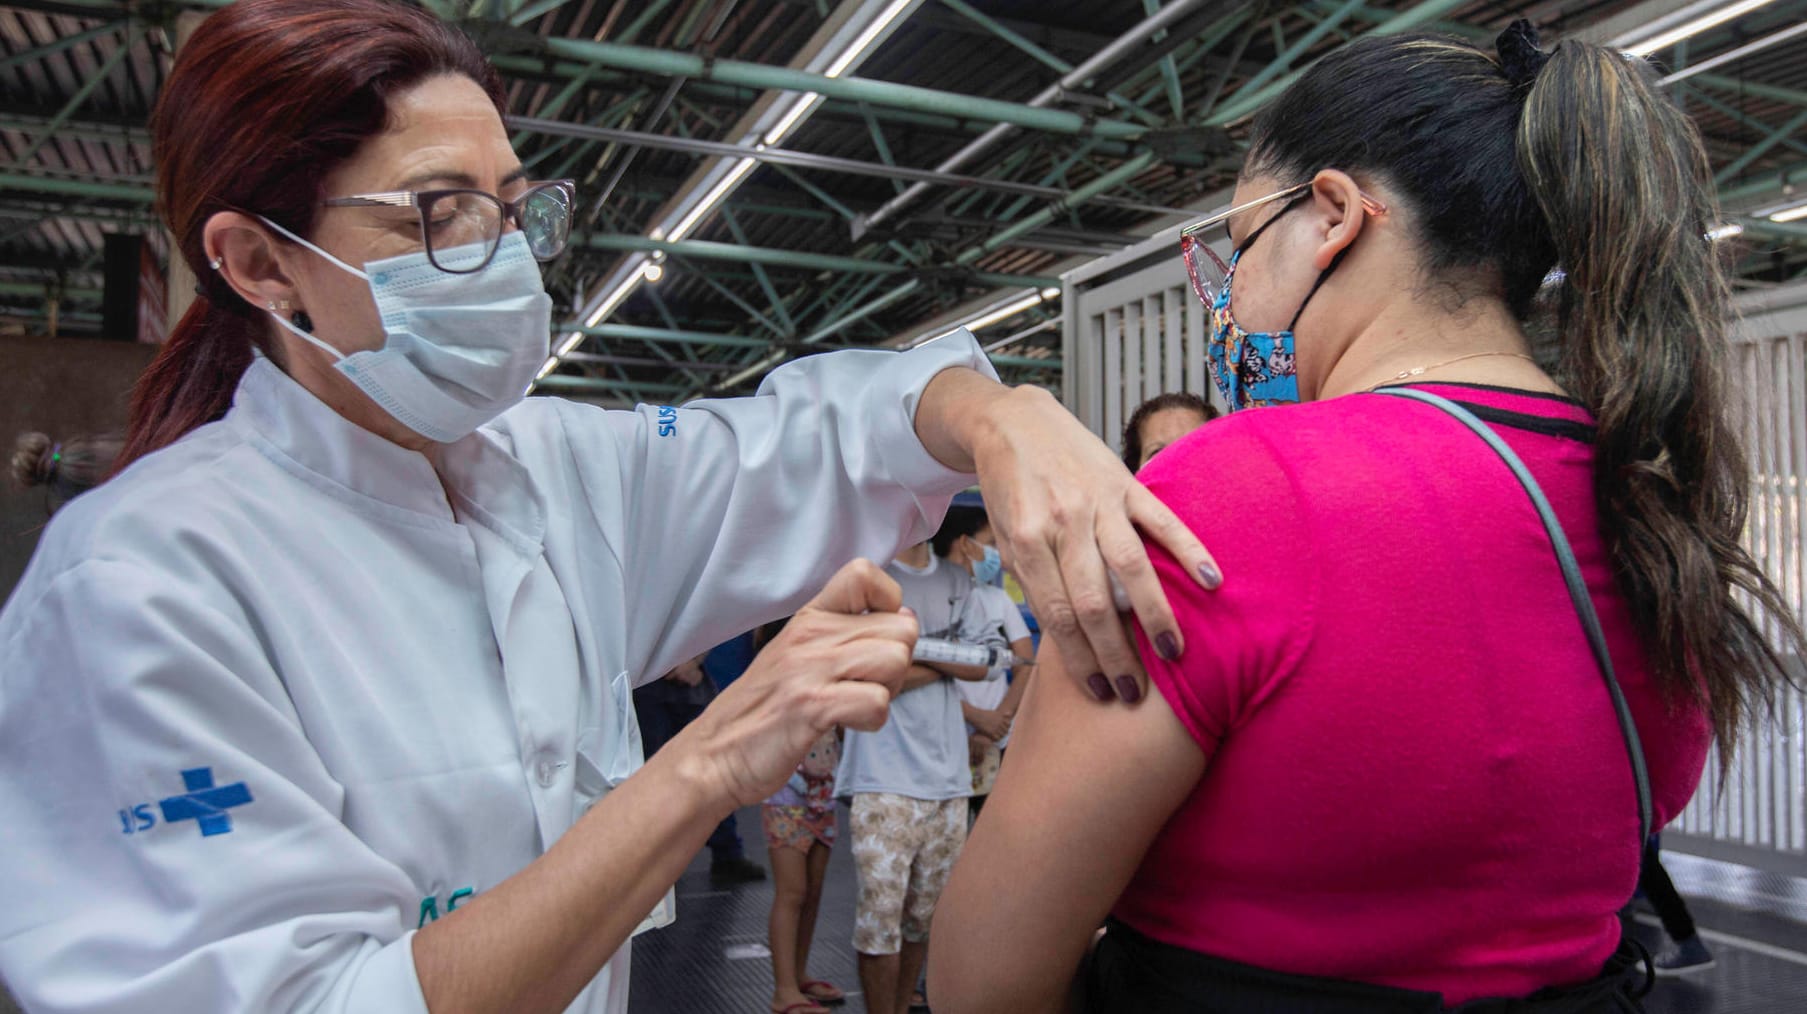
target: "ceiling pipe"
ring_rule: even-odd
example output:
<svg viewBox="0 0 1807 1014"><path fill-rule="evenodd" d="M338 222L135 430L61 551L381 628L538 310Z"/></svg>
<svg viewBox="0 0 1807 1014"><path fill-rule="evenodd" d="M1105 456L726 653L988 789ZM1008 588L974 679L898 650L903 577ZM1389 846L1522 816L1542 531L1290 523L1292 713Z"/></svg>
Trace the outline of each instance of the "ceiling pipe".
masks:
<svg viewBox="0 0 1807 1014"><path fill-rule="evenodd" d="M646 252L813 270L876 275L935 274L937 269L913 267L903 264L826 254L698 240L657 240L638 234L602 234L581 238L576 244L592 249L622 252ZM1059 285L1059 280L1050 276L1040 276L958 271L959 276L983 285L999 287L1045 287Z"/></svg>
<svg viewBox="0 0 1807 1014"><path fill-rule="evenodd" d="M612 68L664 76L716 81L768 90L818 94L826 97L1007 124L1063 134L1124 139L1138 138L1148 129L1141 125L1111 120L1098 120L1076 113L858 77L834 77L791 68L729 59L709 59L699 54L580 39L548 38L543 41L550 54ZM1176 6L1200 6L1208 0L1184 0Z"/></svg>
<svg viewBox="0 0 1807 1014"><path fill-rule="evenodd" d="M614 142L629 145L709 156L737 158L890 179L915 180L962 188L982 189L1052 200L1064 196L1067 192L1057 188L981 177L910 168L766 146L749 146L515 115L507 120L509 127L546 134ZM1135 201L1107 199L1098 203L1156 214L1181 213L1181 209Z"/></svg>
<svg viewBox="0 0 1807 1014"><path fill-rule="evenodd" d="M1194 13L1210 6L1211 0L1179 0L1139 23L1030 100L1027 106L1038 108L1047 107L1085 84L1102 71L1129 55L1155 35ZM1001 122L934 167L937 173L952 173L967 166L1013 133L1015 125ZM853 223L852 234L856 241L926 194L929 186L920 181Z"/></svg>

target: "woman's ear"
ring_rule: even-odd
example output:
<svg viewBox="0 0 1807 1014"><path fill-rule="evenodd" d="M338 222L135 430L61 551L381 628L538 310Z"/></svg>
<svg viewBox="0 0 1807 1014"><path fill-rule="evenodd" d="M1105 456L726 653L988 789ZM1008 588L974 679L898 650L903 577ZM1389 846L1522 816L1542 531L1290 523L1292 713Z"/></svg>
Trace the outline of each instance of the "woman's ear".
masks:
<svg viewBox="0 0 1807 1014"><path fill-rule="evenodd" d="M253 217L236 211L223 211L212 215L203 228L203 243L211 268L236 292L254 307L264 309L297 299L297 289L283 264L284 254L267 228Z"/></svg>
<svg viewBox="0 0 1807 1014"><path fill-rule="evenodd" d="M1365 226L1367 217L1363 205L1360 187L1348 174L1339 170L1329 169L1318 172L1312 182L1312 206L1322 230L1313 253L1313 265L1319 272L1326 270L1337 257L1352 244Z"/></svg>

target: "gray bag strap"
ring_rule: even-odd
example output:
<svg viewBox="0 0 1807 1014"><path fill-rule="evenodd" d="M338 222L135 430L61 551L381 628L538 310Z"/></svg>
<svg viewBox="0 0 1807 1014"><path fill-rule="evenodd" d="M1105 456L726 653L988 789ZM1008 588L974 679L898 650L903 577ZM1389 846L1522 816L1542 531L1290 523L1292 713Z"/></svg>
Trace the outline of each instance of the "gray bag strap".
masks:
<svg viewBox="0 0 1807 1014"><path fill-rule="evenodd" d="M1411 399L1433 405L1457 419L1488 444L1514 473L1537 509L1551 542L1571 598L1607 688L1621 728L1636 787L1640 824L1640 851L1653 829L1653 808L1646 763L1638 732L1616 676L1600 623L1570 544L1547 500L1524 463L1499 436L1471 412L1446 398L1418 389L1394 387L1378 390L1374 393Z"/></svg>

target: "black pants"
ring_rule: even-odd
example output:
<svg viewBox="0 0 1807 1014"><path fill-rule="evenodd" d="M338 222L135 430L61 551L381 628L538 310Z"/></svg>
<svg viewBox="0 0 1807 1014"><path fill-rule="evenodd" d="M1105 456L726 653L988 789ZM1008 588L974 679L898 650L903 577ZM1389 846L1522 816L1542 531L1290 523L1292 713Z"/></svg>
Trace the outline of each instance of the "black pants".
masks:
<svg viewBox="0 0 1807 1014"><path fill-rule="evenodd" d="M1677 943L1696 936L1697 929L1685 902L1661 864L1657 841L1654 837L1645 843L1638 885L1654 908L1667 935Z"/></svg>
<svg viewBox="0 0 1807 1014"><path fill-rule="evenodd" d="M1634 1014L1643 1010L1639 1000L1652 981L1644 975L1642 951L1627 937L1596 978L1574 986L1541 990L1527 998L1478 999L1453 1008L1444 1006L1442 994L1288 974L1229 961L1155 941L1113 919L1085 969L1086 1011L1097 1014L1443 1014Z"/></svg>

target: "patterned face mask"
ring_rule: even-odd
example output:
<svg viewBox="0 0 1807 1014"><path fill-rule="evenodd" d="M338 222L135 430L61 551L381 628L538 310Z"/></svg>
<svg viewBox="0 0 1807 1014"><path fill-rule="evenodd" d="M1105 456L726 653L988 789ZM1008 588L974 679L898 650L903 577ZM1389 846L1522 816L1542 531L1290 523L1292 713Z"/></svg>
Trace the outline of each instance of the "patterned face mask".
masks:
<svg viewBox="0 0 1807 1014"><path fill-rule="evenodd" d="M1290 328L1276 332L1249 332L1236 323L1230 308L1231 281L1243 250L1237 250L1231 255L1228 275L1218 294L1211 311L1212 330L1207 346L1207 365L1213 381L1229 410L1298 402L1300 398L1297 378L1295 334Z"/></svg>

